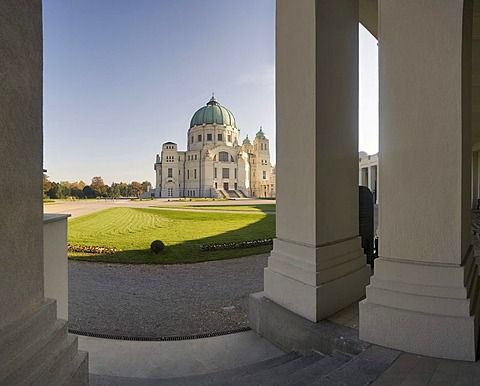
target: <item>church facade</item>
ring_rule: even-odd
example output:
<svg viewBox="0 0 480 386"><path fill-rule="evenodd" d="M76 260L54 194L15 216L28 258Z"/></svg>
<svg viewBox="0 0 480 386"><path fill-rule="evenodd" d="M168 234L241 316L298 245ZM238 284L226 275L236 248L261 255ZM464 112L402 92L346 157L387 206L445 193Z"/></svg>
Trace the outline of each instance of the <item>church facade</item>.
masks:
<svg viewBox="0 0 480 386"><path fill-rule="evenodd" d="M234 198L243 197L275 197L275 174L270 161L269 142L261 127L256 134L252 144L247 135L241 144L235 118L231 111L224 107L213 96L207 104L196 111L190 122L190 126L187 132L187 151L178 150L177 144L172 142L163 143L161 154L157 154L154 166L156 173L156 181L155 188L150 192L153 197L230 197Z"/></svg>

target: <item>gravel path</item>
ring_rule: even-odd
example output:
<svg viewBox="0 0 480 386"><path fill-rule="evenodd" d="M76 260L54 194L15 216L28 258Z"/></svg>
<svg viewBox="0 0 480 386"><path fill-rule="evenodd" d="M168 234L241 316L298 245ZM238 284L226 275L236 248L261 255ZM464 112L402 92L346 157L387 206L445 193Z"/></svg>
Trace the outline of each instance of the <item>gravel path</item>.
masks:
<svg viewBox="0 0 480 386"><path fill-rule="evenodd" d="M69 325L71 329L94 333L149 337L161 337L191 335L223 331L248 326L248 295L263 290L263 269L266 265L268 253L244 258L183 265L134 265L108 264L74 261L69 261Z"/></svg>

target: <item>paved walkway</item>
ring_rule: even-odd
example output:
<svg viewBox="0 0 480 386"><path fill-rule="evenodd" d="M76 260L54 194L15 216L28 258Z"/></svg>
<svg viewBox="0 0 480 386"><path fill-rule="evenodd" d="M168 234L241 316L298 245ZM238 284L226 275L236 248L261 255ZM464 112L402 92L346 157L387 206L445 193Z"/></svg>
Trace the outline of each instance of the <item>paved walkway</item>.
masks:
<svg viewBox="0 0 480 386"><path fill-rule="evenodd" d="M127 199L118 199L114 200L108 199L100 199L96 200L78 200L72 201L64 200L60 200L53 204L44 205L44 213L66 213L71 214L71 218L73 218L105 209L115 207L121 207L144 208L158 205L174 207L180 205L190 205L194 206L209 205L221 206L236 205L250 205L273 204L277 201L273 200L247 199L241 199L225 201L170 201L167 199L159 199L142 201L136 200L132 201Z"/></svg>
<svg viewBox="0 0 480 386"><path fill-rule="evenodd" d="M250 364L284 354L284 352L256 334L252 330L239 333L209 338L178 341L157 342L126 341L94 338L79 336L79 350L89 351L89 373L127 377L152 378L165 378L204 374L233 368Z"/></svg>

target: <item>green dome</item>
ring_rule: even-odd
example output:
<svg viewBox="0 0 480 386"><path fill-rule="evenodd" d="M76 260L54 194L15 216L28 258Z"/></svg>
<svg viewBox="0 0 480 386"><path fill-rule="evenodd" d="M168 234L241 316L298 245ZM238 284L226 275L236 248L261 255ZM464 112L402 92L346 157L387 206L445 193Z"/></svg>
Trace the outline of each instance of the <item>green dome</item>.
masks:
<svg viewBox="0 0 480 386"><path fill-rule="evenodd" d="M265 135L262 129L262 127L260 127L260 130L256 133L256 137L259 138L265 138Z"/></svg>
<svg viewBox="0 0 480 386"><path fill-rule="evenodd" d="M245 139L243 141L243 145L251 145L251 143L248 137L248 134Z"/></svg>
<svg viewBox="0 0 480 386"><path fill-rule="evenodd" d="M226 108L220 105L213 95L207 105L197 110L193 116L190 123L190 128L196 126L196 125L211 124L215 123L223 125L229 125L233 127L236 127L235 119L232 113Z"/></svg>

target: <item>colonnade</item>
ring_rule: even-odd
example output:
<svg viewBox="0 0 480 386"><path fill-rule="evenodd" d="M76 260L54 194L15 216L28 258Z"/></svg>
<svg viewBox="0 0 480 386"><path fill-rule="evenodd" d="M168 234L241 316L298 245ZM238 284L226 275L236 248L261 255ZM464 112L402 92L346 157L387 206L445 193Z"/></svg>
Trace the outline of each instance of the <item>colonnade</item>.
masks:
<svg viewBox="0 0 480 386"><path fill-rule="evenodd" d="M472 64L472 31L473 1L453 0L446 2L431 0L405 2L382 0L378 7L380 102L379 224L380 250L372 279L360 247L357 213L358 133L358 1L277 0L277 41L276 64L278 184L277 189L277 236L265 273L265 296L281 306L313 322L323 319L356 300L366 296L360 303L360 338L369 342L410 352L432 356L464 360L475 360L479 325L478 306L480 285L471 242L471 174L472 126ZM303 168L301 172L288 168L292 158Z"/></svg>

